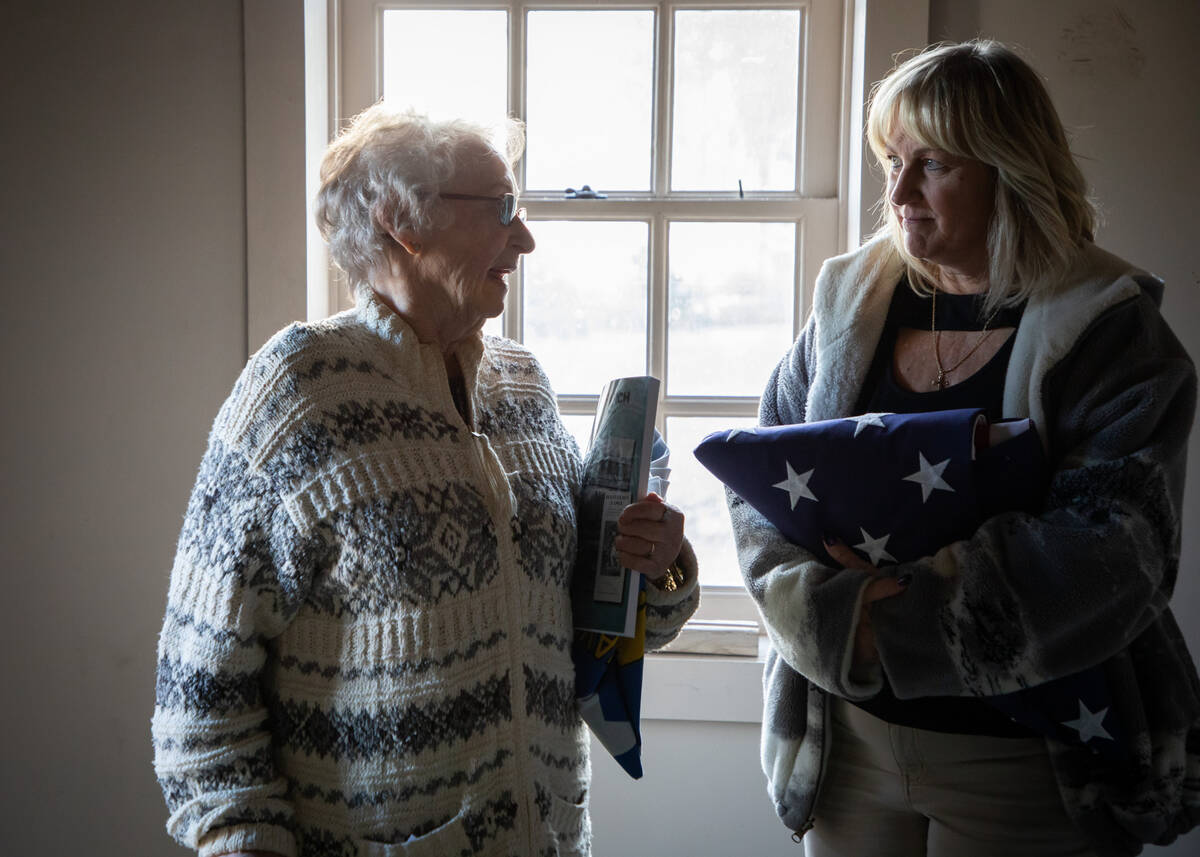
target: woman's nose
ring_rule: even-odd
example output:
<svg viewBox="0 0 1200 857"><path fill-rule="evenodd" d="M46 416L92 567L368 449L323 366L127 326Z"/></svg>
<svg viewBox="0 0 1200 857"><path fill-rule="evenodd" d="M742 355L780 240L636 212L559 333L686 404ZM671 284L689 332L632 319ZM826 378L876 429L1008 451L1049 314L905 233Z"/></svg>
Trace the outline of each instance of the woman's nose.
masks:
<svg viewBox="0 0 1200 857"><path fill-rule="evenodd" d="M892 174L891 190L889 198L893 205L902 205L914 196L914 182L912 173L908 167L904 167Z"/></svg>
<svg viewBox="0 0 1200 857"><path fill-rule="evenodd" d="M526 221L521 216L513 219L512 223L513 235L510 241L522 254L528 254L534 250L536 243Z"/></svg>

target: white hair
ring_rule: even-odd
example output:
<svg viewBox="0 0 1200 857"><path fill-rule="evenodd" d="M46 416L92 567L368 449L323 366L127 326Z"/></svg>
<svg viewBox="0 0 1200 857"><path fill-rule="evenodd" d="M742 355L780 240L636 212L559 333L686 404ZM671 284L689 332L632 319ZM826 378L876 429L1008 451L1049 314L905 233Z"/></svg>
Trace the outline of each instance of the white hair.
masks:
<svg viewBox="0 0 1200 857"><path fill-rule="evenodd" d="M465 159L473 155L488 156L496 153L511 167L520 156L525 141L521 122L508 118L496 129L464 120L437 121L411 111L399 112L380 101L357 115L330 145L322 161L314 211L318 226L329 247L332 260L356 283L368 281L372 271L386 264L394 243L388 230L424 234L445 223L446 210L439 205L438 188L451 180Z"/></svg>

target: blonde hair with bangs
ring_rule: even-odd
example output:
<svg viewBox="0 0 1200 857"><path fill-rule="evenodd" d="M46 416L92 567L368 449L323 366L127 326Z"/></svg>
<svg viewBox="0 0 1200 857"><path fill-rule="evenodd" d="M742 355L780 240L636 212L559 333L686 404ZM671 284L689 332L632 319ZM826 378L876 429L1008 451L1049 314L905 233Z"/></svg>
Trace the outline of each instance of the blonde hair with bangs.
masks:
<svg viewBox="0 0 1200 857"><path fill-rule="evenodd" d="M995 202L987 236L989 287L984 311L1024 300L1036 291L1052 287L1065 273L1084 244L1093 240L1096 215L1081 171L1072 155L1064 128L1043 83L1030 66L1008 47L996 41L975 40L962 43L935 45L903 62L876 85L871 96L866 129L868 143L887 169L889 141L898 130L926 146L986 164L995 175ZM886 187L880 205L880 232L886 230L908 269L910 283L920 292L930 293L939 279L939 266L914 258L905 250L901 225L891 211Z"/></svg>

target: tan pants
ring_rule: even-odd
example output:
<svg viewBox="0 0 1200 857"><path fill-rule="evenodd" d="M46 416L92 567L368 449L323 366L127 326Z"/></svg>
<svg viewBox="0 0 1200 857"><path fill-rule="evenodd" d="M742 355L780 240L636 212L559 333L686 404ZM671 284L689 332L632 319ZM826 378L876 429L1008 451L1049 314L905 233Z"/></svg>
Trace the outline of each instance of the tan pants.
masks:
<svg viewBox="0 0 1200 857"><path fill-rule="evenodd" d="M833 701L833 741L816 808L814 827L804 838L806 857L1094 857L1094 852L1064 811L1042 740L943 733L892 725L840 699Z"/></svg>

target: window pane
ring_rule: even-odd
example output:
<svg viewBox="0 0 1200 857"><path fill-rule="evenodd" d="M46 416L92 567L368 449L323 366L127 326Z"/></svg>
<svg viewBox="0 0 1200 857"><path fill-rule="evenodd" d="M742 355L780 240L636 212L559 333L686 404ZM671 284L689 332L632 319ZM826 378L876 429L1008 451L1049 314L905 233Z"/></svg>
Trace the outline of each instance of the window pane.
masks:
<svg viewBox="0 0 1200 857"><path fill-rule="evenodd" d="M647 10L628 11L533 11L528 13L527 86L527 188L557 190L589 184L595 190L648 190L650 186L654 12Z"/></svg>
<svg viewBox="0 0 1200 857"><path fill-rule="evenodd" d="M504 314L486 320L483 326L483 334L504 337Z"/></svg>
<svg viewBox="0 0 1200 857"><path fill-rule="evenodd" d="M492 123L507 115L507 13L503 11L427 10L385 10L383 14L383 97L400 108L409 107L435 118L466 118L485 123Z"/></svg>
<svg viewBox="0 0 1200 857"><path fill-rule="evenodd" d="M800 15L799 10L692 10L675 12L674 104L671 188L677 190L737 190L739 178L745 190L791 190L795 187Z"/></svg>
<svg viewBox="0 0 1200 857"><path fill-rule="evenodd" d="M769 374L792 342L795 265L795 225L790 223L708 223L674 222L669 225L668 344L667 388L669 395L721 395L760 396Z"/></svg>
<svg viewBox="0 0 1200 857"><path fill-rule="evenodd" d="M577 441L581 454L587 451L594 418L594 414L583 415L571 414L564 414L561 418L566 428Z"/></svg>
<svg viewBox="0 0 1200 857"><path fill-rule="evenodd" d="M524 259L524 341L543 365L557 394L597 395L608 379L646 373L646 356L648 225L644 222L539 221L530 224L538 245L534 253Z"/></svg>
<svg viewBox="0 0 1200 857"><path fill-rule="evenodd" d="M702 585L743 585L737 561L723 484L695 459L692 451L707 434L724 429L753 426L757 422L752 418L695 418L669 417L666 421L666 439L671 449L671 475L667 499L686 513L685 531L697 554Z"/></svg>

